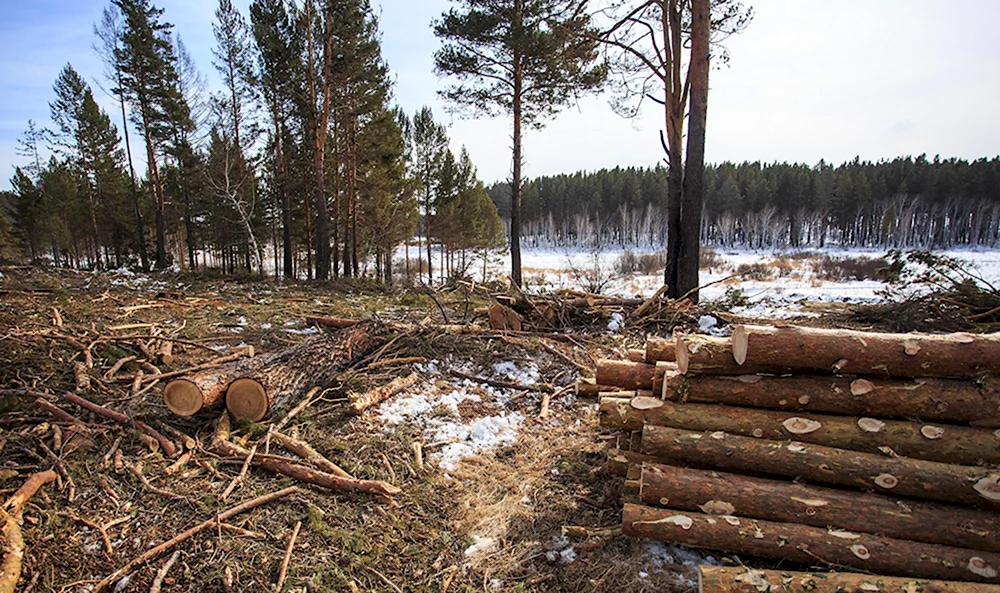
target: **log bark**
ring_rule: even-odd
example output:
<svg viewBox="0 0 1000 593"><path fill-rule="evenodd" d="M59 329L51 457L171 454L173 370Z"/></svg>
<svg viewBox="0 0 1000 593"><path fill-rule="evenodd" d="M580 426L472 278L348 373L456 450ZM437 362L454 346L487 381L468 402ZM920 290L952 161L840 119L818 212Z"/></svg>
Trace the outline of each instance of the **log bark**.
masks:
<svg viewBox="0 0 1000 593"><path fill-rule="evenodd" d="M643 430L643 454L678 463L749 473L755 472L792 477L800 477L810 482L839 485L878 491L894 495L995 509L1000 508L1000 472L986 468L973 467L896 457L888 457L790 441L783 442L731 435L721 432L706 433L647 425Z"/></svg>
<svg viewBox="0 0 1000 593"><path fill-rule="evenodd" d="M629 349L626 354L626 360L633 362L647 362L646 359L645 349Z"/></svg>
<svg viewBox="0 0 1000 593"><path fill-rule="evenodd" d="M948 580L1000 583L1000 555L992 553L801 525L725 516L717 516L626 504L623 513L623 534L699 548L778 559L810 565L819 563L857 568L882 574Z"/></svg>
<svg viewBox="0 0 1000 593"><path fill-rule="evenodd" d="M332 333L320 335L283 350L254 358L238 360L199 373L200 380L214 389L223 384L223 393L239 379L249 379L257 383L241 382L238 392L233 395L234 404L241 417L259 420L272 411L283 408L291 401L295 401L312 386L324 386L334 382L338 375L354 361L364 356L383 343L394 330L393 326L370 321L359 323ZM191 388L202 388L188 376L183 378L191 384L176 389L185 391L187 400L198 401ZM203 409L206 401L218 402L213 391L208 397L202 392ZM259 414L263 404L267 405L263 416ZM163 395L166 401L168 389Z"/></svg>
<svg viewBox="0 0 1000 593"><path fill-rule="evenodd" d="M612 385L624 390L632 390L639 389L652 390L653 378L656 371L656 365L617 360L601 359L597 361L596 374L596 383L603 385Z"/></svg>
<svg viewBox="0 0 1000 593"><path fill-rule="evenodd" d="M653 463L658 460L654 457L641 454L641 453L622 450L611 450L608 454L608 458L607 467L610 474L615 476L626 477L630 467L644 463Z"/></svg>
<svg viewBox="0 0 1000 593"><path fill-rule="evenodd" d="M710 403L785 410L822 412L855 416L870 416L882 418L918 418L924 420L959 424L974 423L979 426L1000 428L1000 379L987 378L977 381L926 378L908 379L889 379L822 376L796 376L780 377L757 375L717 376L698 376L675 373L666 375L662 395L663 399L702 403Z"/></svg>
<svg viewBox="0 0 1000 593"><path fill-rule="evenodd" d="M789 439L830 447L877 454L890 452L906 457L961 465L1000 464L1000 433L989 429L859 417L796 413L717 405L661 401L657 407L643 411L643 421L648 424L698 431L723 431L730 434L781 441Z"/></svg>
<svg viewBox="0 0 1000 593"><path fill-rule="evenodd" d="M409 376L397 378L384 385L375 388L363 393L357 393L353 392L348 394L349 402L349 408L352 413L358 415L364 412L365 410L386 400L400 392L411 387L416 384L420 376L416 373L411 373Z"/></svg>
<svg viewBox="0 0 1000 593"><path fill-rule="evenodd" d="M679 334L675 338L675 353L678 370L683 374L717 374L721 375L744 374L750 372L743 369L733 358L732 339L724 337L716 337L694 334L687 335Z"/></svg>
<svg viewBox="0 0 1000 593"><path fill-rule="evenodd" d="M891 593L1000 593L1000 586L964 582L921 579L852 573L834 573L794 572L774 570L761 570L743 567L700 566L699 571L699 593L774 593L855 593L868 592Z"/></svg>
<svg viewBox="0 0 1000 593"><path fill-rule="evenodd" d="M0 512L0 517L3 521L3 526L0 532L3 536L3 557L0 563L0 593L13 593L20 578L25 550L25 546L20 526L23 520L23 508L30 498L43 486L56 480L57 476L53 470L46 470L32 475L6 502Z"/></svg>
<svg viewBox="0 0 1000 593"><path fill-rule="evenodd" d="M658 361L676 362L676 347L677 341L675 337L669 338L648 338L647 341L644 356L644 361L648 363L654 363Z"/></svg>
<svg viewBox="0 0 1000 593"><path fill-rule="evenodd" d="M876 494L854 492L736 474L647 463L641 466L640 497L644 504L709 514L726 514L778 522L793 523L877 534L894 538L1000 553L1000 513L939 504L900 499Z"/></svg>
<svg viewBox="0 0 1000 593"><path fill-rule="evenodd" d="M1000 375L1000 333L981 335L959 333L943 335L870 333L846 330L787 327L780 328L740 325L735 328L732 340L734 361L743 369L742 373L828 373L865 375L883 378L906 377L976 378L988 375ZM715 372L711 369L695 369L699 372Z"/></svg>

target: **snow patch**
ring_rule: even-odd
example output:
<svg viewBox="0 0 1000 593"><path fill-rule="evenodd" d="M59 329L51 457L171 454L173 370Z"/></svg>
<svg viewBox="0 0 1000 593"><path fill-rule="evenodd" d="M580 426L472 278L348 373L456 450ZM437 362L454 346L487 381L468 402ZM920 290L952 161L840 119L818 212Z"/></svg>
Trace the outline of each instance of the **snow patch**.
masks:
<svg viewBox="0 0 1000 593"><path fill-rule="evenodd" d="M624 318L619 312L613 312L611 322L610 320L608 324L608 330L612 332L616 332L620 331L623 327L624 323Z"/></svg>
<svg viewBox="0 0 1000 593"><path fill-rule="evenodd" d="M698 585L696 570L681 572L676 571L676 567L680 566L691 569L695 569L700 565L707 565L718 566L722 564L711 555L704 555L698 551L656 541L644 541L644 555L647 562L646 570L640 573L640 578L647 578L649 573L658 573L667 574L677 579L677 583L682 587L696 589Z"/></svg>
<svg viewBox="0 0 1000 593"><path fill-rule="evenodd" d="M499 545L495 538L489 537L483 537L473 534L471 537L474 543L464 551L464 556L470 559L474 559L479 556L487 555L497 550Z"/></svg>

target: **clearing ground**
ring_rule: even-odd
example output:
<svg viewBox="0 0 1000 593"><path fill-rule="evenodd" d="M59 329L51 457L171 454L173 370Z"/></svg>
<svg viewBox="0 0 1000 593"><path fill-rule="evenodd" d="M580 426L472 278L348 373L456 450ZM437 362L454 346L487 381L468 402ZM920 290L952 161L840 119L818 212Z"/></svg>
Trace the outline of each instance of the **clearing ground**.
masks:
<svg viewBox="0 0 1000 593"><path fill-rule="evenodd" d="M309 487L292 497L236 517L185 542L161 591L272 591L294 526L302 523L288 567L285 591L694 591L698 563L739 563L746 559L710 555L597 531L590 537L567 537L564 526L614 529L621 521L621 480L607 474L594 399L577 399L568 387L600 357L621 358L650 333L667 334L675 323L714 332L737 320L758 320L766 311L760 300L721 300L621 331L607 331L613 310L582 311L560 334L466 334L440 329L444 324L483 323L474 311L489 304L489 287L464 283L429 294L419 290L391 292L365 282L278 285L257 281L213 281L181 275L102 274L12 269L0 278L0 490L7 496L33 472L52 467L55 457L66 475L33 500L25 513L26 554L23 581L37 591L90 591L95 583L153 546L239 502L292 485L292 480L254 469L225 501L221 497L243 465L207 451L217 411L185 419L171 415L160 400L161 385L149 373L178 371L250 345L260 355L310 339L321 330L304 325L306 316L378 319L406 326L376 353L359 359L285 428L359 478L388 481L404 491L391 501ZM63 401L62 394L75 390L74 363L85 362L84 350L91 351L90 388L79 391L86 398L195 441L191 455L183 465L153 449L130 430L95 417ZM418 383L360 417L348 415L345 396L417 372ZM849 307L802 298L776 316L813 324L853 324ZM277 447L267 439L268 423L281 419L282 409L264 423L235 426L234 435L272 454ZM34 405L39 394L85 421L90 430L78 434ZM174 360L153 369L142 363L155 337L174 339ZM769 280L763 276L738 286L731 277L741 264L716 263L709 276L721 286L746 290ZM118 591L147 591L165 557L135 571ZM815 285L815 267L790 263L793 273L770 273L771 280L791 279ZM453 375L452 371L526 386L523 390L501 388ZM623 294L647 282L641 275L615 281ZM557 392L544 414L541 393L549 386ZM414 356L423 361L400 366L377 363ZM421 442L426 464L420 468L412 447ZM573 272L535 266L550 278Z"/></svg>

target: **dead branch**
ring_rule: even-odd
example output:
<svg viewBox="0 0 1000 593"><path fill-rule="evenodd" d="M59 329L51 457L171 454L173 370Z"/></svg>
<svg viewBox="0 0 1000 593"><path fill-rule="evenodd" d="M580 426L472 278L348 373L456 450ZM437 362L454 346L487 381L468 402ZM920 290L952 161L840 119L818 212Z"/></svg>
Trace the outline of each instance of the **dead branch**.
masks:
<svg viewBox="0 0 1000 593"><path fill-rule="evenodd" d="M212 527L233 516L296 493L300 492L299 487L293 486L285 489L255 498L235 506L179 534L167 541L143 553L98 583L94 589L94 593L100 593L107 590L109 586L128 575L137 568L161 556L205 529Z"/></svg>
<svg viewBox="0 0 1000 593"><path fill-rule="evenodd" d="M0 566L0 593L13 593L20 577L25 548L20 526L23 519L23 509L28 500L43 486L55 480L57 476L53 470L47 470L33 475L8 499L0 513L0 519L4 520L2 531L4 537L3 560Z"/></svg>
<svg viewBox="0 0 1000 593"><path fill-rule="evenodd" d="M178 453L177 449L172 441L148 425L138 420L132 419L121 413L110 410L104 407L71 393L66 393L64 397L67 401L103 417L132 428L155 439L168 457L175 457Z"/></svg>

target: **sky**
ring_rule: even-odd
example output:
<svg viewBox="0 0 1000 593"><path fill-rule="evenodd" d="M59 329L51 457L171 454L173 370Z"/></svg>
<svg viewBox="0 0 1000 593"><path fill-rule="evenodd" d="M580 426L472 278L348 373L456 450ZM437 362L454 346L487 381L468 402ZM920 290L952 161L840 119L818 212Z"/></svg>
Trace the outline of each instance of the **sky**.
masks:
<svg viewBox="0 0 1000 593"><path fill-rule="evenodd" d="M1000 3L995 0L838 0L747 0L756 15L746 31L727 40L730 62L711 71L707 132L707 161L817 162L821 159L837 164L854 159L873 160L923 154L970 159L1000 156L1000 38L994 31L1000 19ZM0 0L0 189L9 189L14 166L26 163L14 150L30 119L50 127L48 103L53 99L52 84L67 61L92 83L102 105L120 126L118 106L98 89L103 68L92 47L92 30L108 0ZM447 0L371 0L380 16L384 56L395 80L394 99L409 114L427 104L448 127L454 151L466 146L484 182L508 179L511 168L511 124L509 118L462 117L451 114L436 93L448 83L433 73L433 54L440 46L429 24L451 5ZM626 166L655 166L663 157L658 136L664 118L661 107L650 103L637 119L623 119L609 108L610 94L582 98L539 130L527 132L524 143L527 177ZM157 0L215 90L219 84L211 63L213 13L216 3L211 0ZM136 165L141 170L141 147L132 136ZM250 0L235 0L245 15Z"/></svg>

